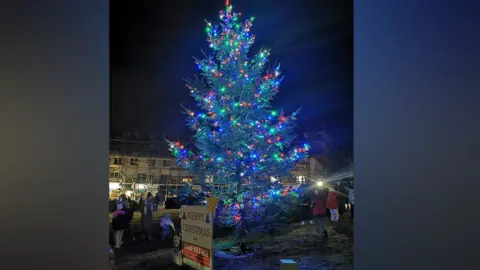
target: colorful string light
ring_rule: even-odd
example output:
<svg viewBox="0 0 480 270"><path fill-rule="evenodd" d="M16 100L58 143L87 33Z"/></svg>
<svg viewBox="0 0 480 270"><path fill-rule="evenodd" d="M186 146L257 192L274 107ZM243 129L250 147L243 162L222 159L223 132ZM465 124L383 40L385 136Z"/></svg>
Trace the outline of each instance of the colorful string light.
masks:
<svg viewBox="0 0 480 270"><path fill-rule="evenodd" d="M220 24L214 25L208 21L205 29L208 43L213 51L212 55L200 60L194 59L203 78L187 82L187 86L198 105L198 111L186 110L188 127L194 131L195 151L189 150L181 142L169 142L171 152L177 159L178 165L191 170L201 177L214 176L217 183L238 182L239 177L243 182L253 178L269 179L271 175L287 174L295 162L307 157L309 148L307 144L292 149L290 144L295 137L293 133L297 112L289 115L271 108L270 102L277 93L281 80L280 64L269 70L268 63L269 50L263 48L252 58L248 57L249 50L255 40L255 35L251 33L254 17L240 21L242 14L234 12L228 0L226 9L219 12Z"/></svg>

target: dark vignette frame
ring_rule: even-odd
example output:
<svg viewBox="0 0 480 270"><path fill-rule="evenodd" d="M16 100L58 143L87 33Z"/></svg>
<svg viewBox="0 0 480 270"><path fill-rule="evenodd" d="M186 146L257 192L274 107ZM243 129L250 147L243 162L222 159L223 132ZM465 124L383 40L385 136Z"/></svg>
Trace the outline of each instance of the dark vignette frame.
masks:
<svg viewBox="0 0 480 270"><path fill-rule="evenodd" d="M474 224L478 224L478 217L472 211L477 200L475 181L479 147L480 111L476 105L479 100L480 36L472 34L473 26L478 23L480 4L472 1L459 1L454 5L444 2L423 1L377 2L354 1L355 44L354 57L354 141L356 182L355 269L475 269L479 264L474 253L477 238Z"/></svg>
<svg viewBox="0 0 480 270"><path fill-rule="evenodd" d="M108 178L107 162L109 126L109 1L101 0L79 1L10 1L0 4L1 34L0 113L2 151L1 160L2 179L0 185L3 194L1 202L0 242L2 269L106 269L108 265L108 222L107 218Z"/></svg>

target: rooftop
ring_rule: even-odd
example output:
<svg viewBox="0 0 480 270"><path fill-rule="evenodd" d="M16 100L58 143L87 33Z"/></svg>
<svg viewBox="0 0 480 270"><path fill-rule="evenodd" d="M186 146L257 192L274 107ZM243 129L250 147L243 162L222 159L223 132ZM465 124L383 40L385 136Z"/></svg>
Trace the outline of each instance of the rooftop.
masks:
<svg viewBox="0 0 480 270"><path fill-rule="evenodd" d="M109 147L111 152L115 152L140 156L149 156L166 157L170 158L172 157L168 148L167 143L163 139L155 138L148 138L128 137L111 137Z"/></svg>

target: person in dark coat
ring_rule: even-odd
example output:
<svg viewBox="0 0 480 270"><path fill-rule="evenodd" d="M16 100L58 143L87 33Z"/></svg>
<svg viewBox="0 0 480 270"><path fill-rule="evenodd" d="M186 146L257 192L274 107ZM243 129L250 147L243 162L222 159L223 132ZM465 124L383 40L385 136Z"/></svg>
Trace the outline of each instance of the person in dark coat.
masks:
<svg viewBox="0 0 480 270"><path fill-rule="evenodd" d="M127 230L126 228L127 234L128 236L135 240L135 238L133 232L131 228L130 223L133 219L134 210L133 205L132 205L130 200L126 198L126 197L123 193L121 196L121 201L123 205L123 209L125 212L127 223ZM124 234L124 239L125 237L125 232Z"/></svg>
<svg viewBox="0 0 480 270"><path fill-rule="evenodd" d="M143 209L145 205L145 196L146 195L142 194L139 199L137 205L136 203L137 209L141 214L143 211Z"/></svg>
<svg viewBox="0 0 480 270"><path fill-rule="evenodd" d="M160 203L160 195L158 191L157 193L154 197L153 201L154 205L154 212L157 212L158 211L158 207Z"/></svg>
<svg viewBox="0 0 480 270"><path fill-rule="evenodd" d="M317 196L318 196L325 199L325 202L328 196L329 189L327 185L323 185L317 189L318 191L319 192L315 193L314 197ZM326 217L330 218L331 216L329 211L326 211Z"/></svg>
<svg viewBox="0 0 480 270"><path fill-rule="evenodd" d="M317 189L316 189L313 196L312 203L312 210L314 220L318 227L316 232L322 233L326 238L327 234L325 223L325 217L327 213L326 202L326 196Z"/></svg>
<svg viewBox="0 0 480 270"><path fill-rule="evenodd" d="M301 225L304 225L307 221L311 224L313 224L312 216L311 203L312 200L311 195L309 191L309 187L306 185L302 185L300 188L301 192L299 200L301 215Z"/></svg>
<svg viewBox="0 0 480 270"><path fill-rule="evenodd" d="M109 213L112 213L116 211L116 200L109 199Z"/></svg>
<svg viewBox="0 0 480 270"><path fill-rule="evenodd" d="M117 203L117 211L114 212L112 219L112 225L114 233L114 236L115 248L120 248L123 242L122 240L123 234L124 231L128 229L128 219L124 210L123 209L123 204L119 203L118 205Z"/></svg>
<svg viewBox="0 0 480 270"><path fill-rule="evenodd" d="M151 236L153 228L153 216L154 210L153 197L152 195L149 191L148 193L145 200L143 200L143 209L141 209L141 220L142 228L146 242L150 241L152 236Z"/></svg>

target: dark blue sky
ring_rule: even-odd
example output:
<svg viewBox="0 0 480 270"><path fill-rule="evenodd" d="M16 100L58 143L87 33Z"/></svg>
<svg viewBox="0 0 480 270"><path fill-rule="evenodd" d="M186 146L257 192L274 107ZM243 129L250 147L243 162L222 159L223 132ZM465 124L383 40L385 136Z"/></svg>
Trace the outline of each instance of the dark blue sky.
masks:
<svg viewBox="0 0 480 270"><path fill-rule="evenodd" d="M224 8L224 0L137 1L110 1L111 35L111 85L110 128L113 133L128 131L144 134L161 134L171 138L185 138L189 136L180 104L194 108L194 103L181 78L191 77L198 72L191 56L202 57L201 49L210 53L206 40L204 19L217 23L218 10ZM256 16L252 31L257 37L252 53L262 47L271 48L270 62L281 62L284 79L278 94L272 105L289 113L302 106L298 122L298 133L317 130L324 125L339 147L351 152L353 137L353 1L329 1L307 0L296 1L250 0L232 0L234 11L241 12L246 16Z"/></svg>

